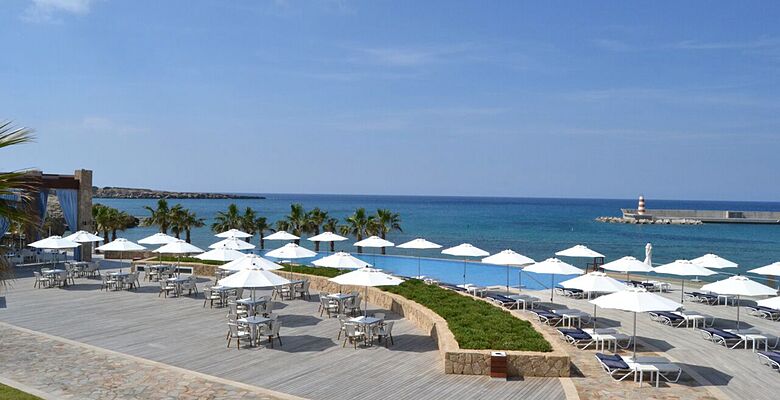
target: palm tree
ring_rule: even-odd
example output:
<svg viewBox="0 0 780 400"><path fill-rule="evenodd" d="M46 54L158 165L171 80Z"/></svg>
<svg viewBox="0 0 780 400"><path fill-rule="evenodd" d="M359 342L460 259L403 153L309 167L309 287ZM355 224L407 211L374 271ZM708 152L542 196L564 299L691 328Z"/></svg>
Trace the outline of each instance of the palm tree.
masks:
<svg viewBox="0 0 780 400"><path fill-rule="evenodd" d="M166 199L159 199L157 203L157 209L147 206L143 207L150 212L150 216L143 219L141 223L145 226L159 226L161 233L167 234L169 228L171 223L171 210L169 207Z"/></svg>
<svg viewBox="0 0 780 400"><path fill-rule="evenodd" d="M28 208L24 206L30 204L40 185L40 179L26 171L17 171L13 172L0 173L0 218L6 219L10 225L18 223L26 224L36 221L34 214L23 212ZM11 146L31 142L34 138L30 129L13 127L10 122L1 122L0 127L0 149ZM12 278L13 270L9 262L3 255L4 251L0 248L0 288L5 287L6 281ZM20 201L4 199L3 196L19 196Z"/></svg>
<svg viewBox="0 0 780 400"><path fill-rule="evenodd" d="M205 225L204 219L198 218L196 214L188 209L184 209L184 213L180 221L182 227L185 233L185 240L187 243L191 243L191 230L194 228L199 228Z"/></svg>
<svg viewBox="0 0 780 400"><path fill-rule="evenodd" d="M94 204L92 208L92 214L96 229L103 234L104 243L109 243L109 233L111 230L111 219L110 212L111 208L101 204Z"/></svg>
<svg viewBox="0 0 780 400"><path fill-rule="evenodd" d="M111 223L110 221L111 233L112 241L117 239L117 231L123 231L132 226L135 221L134 217L124 211L120 211L112 207L110 210Z"/></svg>
<svg viewBox="0 0 780 400"><path fill-rule="evenodd" d="M369 229L372 233L376 234L385 240L387 232L397 231L402 232L400 223L401 223L400 217L398 213L394 213L387 209L378 209L375 214L371 225ZM381 254L386 254L385 248L381 247Z"/></svg>
<svg viewBox="0 0 780 400"><path fill-rule="evenodd" d="M362 240L367 231L367 229L372 223L374 216L368 216L366 213L365 208L358 208L353 214L345 218L346 225L340 226L340 233L344 235L354 235L358 241ZM362 247L357 247L358 253L362 253Z"/></svg>
<svg viewBox="0 0 780 400"><path fill-rule="evenodd" d="M236 204L232 203L229 206L226 212L216 212L215 221L211 226L211 230L218 233L232 229L240 229L241 223L241 216L238 208Z"/></svg>
<svg viewBox="0 0 780 400"><path fill-rule="evenodd" d="M253 235L256 234L256 228L255 224L257 216L255 211L251 208L247 207L243 215L240 220L240 229L245 232ZM251 238L248 237L244 239L249 243Z"/></svg>
<svg viewBox="0 0 780 400"><path fill-rule="evenodd" d="M181 232L184 232L183 222L185 215L185 211L179 203L171 207L168 213L169 227L176 238L180 239Z"/></svg>
<svg viewBox="0 0 780 400"><path fill-rule="evenodd" d="M291 212L282 220L277 222L277 230L285 230L299 237L308 231L307 226L307 214L300 203L291 204ZM296 244L300 244L300 238L294 241Z"/></svg>
<svg viewBox="0 0 780 400"><path fill-rule="evenodd" d="M338 220L335 218L329 218L323 223L322 228L323 230L329 232L336 233L338 230ZM335 242L331 240L330 245L330 251L331 253L335 252Z"/></svg>
<svg viewBox="0 0 780 400"><path fill-rule="evenodd" d="M256 217L254 225L254 231L259 235L259 239L260 249L263 250L264 248L264 236L266 231L274 232L274 231L268 222L266 217Z"/></svg>
<svg viewBox="0 0 780 400"><path fill-rule="evenodd" d="M314 235L320 234L321 227L326 220L328 219L328 215L327 211L324 211L317 207L307 213L306 215L308 231ZM319 253L320 247L320 242L315 242L315 251Z"/></svg>

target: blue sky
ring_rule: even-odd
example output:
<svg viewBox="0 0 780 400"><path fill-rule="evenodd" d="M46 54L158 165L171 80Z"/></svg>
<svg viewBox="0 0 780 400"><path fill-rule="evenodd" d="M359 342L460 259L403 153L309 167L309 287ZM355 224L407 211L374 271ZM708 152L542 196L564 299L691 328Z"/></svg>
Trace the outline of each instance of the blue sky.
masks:
<svg viewBox="0 0 780 400"><path fill-rule="evenodd" d="M5 0L0 15L0 42L5 60L0 65L0 117L37 130L37 143L1 153L0 169L31 167L64 174L78 168L95 169L95 184L183 190L252 192L600 197L699 199L778 200L777 165L780 143L780 3L776 2L612 2L552 2L361 1L215 1Z"/></svg>

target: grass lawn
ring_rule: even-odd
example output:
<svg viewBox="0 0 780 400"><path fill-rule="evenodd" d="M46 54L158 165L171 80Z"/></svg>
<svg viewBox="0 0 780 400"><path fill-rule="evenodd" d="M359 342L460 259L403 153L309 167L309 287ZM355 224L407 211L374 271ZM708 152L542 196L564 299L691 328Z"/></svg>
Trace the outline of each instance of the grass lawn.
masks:
<svg viewBox="0 0 780 400"><path fill-rule="evenodd" d="M331 278L343 274L349 271L345 271L333 268L310 266L291 266L288 264L281 264L284 268L278 271L284 271L291 272L299 274L306 274L326 277Z"/></svg>
<svg viewBox="0 0 780 400"><path fill-rule="evenodd" d="M40 398L18 390L14 388L1 384L0 385L0 399L7 400L41 400Z"/></svg>
<svg viewBox="0 0 780 400"><path fill-rule="evenodd" d="M502 350L535 351L548 352L552 350L551 346L540 333L535 330L530 322L516 318L509 312L498 308L486 303L434 285L428 285L419 280L408 280L398 286L382 287L383 290L400 295L421 304L435 312L446 320L461 349L485 350L483 349Z"/></svg>
<svg viewBox="0 0 780 400"><path fill-rule="evenodd" d="M222 265L226 263L222 261L202 260L197 258L191 257L180 257L164 256L161 258L163 262L171 263L175 263L179 261L184 262L199 263L209 265ZM159 259L157 256L155 260Z"/></svg>

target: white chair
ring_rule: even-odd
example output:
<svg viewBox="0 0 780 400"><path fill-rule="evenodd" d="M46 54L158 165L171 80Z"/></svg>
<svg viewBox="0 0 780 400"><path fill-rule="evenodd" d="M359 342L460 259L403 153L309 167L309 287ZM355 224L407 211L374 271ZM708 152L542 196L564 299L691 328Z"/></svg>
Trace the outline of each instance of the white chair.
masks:
<svg viewBox="0 0 780 400"><path fill-rule="evenodd" d="M331 318L331 314L338 314L338 304L330 301L327 297L320 297L320 317L327 311L328 318Z"/></svg>
<svg viewBox="0 0 780 400"><path fill-rule="evenodd" d="M50 280L48 277L44 276L39 272L35 271L34 274L35 279L34 288L36 287L41 288L50 286Z"/></svg>
<svg viewBox="0 0 780 400"><path fill-rule="evenodd" d="M358 330L356 324L346 323L345 326L345 339L344 343L342 347L345 347L347 342L348 341L354 344L355 349L357 349L357 345L358 341L365 341L366 337L365 332Z"/></svg>
<svg viewBox="0 0 780 400"><path fill-rule="evenodd" d="M378 337L379 342L384 339L386 348L388 345L388 338L390 339L390 343L394 345L394 342L392 334L392 329L395 321L390 321L381 325L380 324L373 334Z"/></svg>
<svg viewBox="0 0 780 400"><path fill-rule="evenodd" d="M281 323L274 319L271 323L270 330L265 333L267 335L269 344L273 349L274 337L278 340L280 346L282 346L282 342L279 333L281 327Z"/></svg>
<svg viewBox="0 0 780 400"><path fill-rule="evenodd" d="M177 290L177 286L173 285L166 281L168 280L161 279L159 281L160 289L160 293L159 291L158 296L159 298L162 293L165 293L165 297L167 298L169 292L174 292L175 294Z"/></svg>
<svg viewBox="0 0 780 400"><path fill-rule="evenodd" d="M311 298L309 290L310 285L310 281L307 280L303 282L303 283L300 287L296 285L293 289L294 291L293 293L294 297L300 295L302 299L304 295L305 295L307 299Z"/></svg>
<svg viewBox="0 0 780 400"><path fill-rule="evenodd" d="M237 339L237 349L240 349L240 341L243 337L243 339L251 339L251 333L243 327L233 323L228 323L228 331L227 346L229 349L232 339Z"/></svg>

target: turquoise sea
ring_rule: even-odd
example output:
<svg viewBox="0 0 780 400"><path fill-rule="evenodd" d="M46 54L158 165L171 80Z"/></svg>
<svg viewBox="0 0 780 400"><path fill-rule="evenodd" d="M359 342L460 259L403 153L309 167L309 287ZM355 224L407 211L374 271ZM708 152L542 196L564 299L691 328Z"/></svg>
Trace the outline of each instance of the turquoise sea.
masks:
<svg viewBox="0 0 780 400"><path fill-rule="evenodd" d="M193 244L203 248L217 240L208 227L217 211L225 210L230 203L236 203L240 208L251 207L271 221L281 218L288 212L291 203L302 203L306 209L320 207L334 217L343 218L361 206L371 212L379 208L387 208L401 215L403 232L393 232L387 238L397 244L421 236L447 247L467 242L492 253L509 248L540 261L553 255L557 251L578 244L583 244L606 255L608 261L628 255L643 259L645 244L651 242L654 248L653 263L663 263L683 258L688 259L712 252L740 264L739 271L727 269L727 273L742 272L780 260L780 225L709 224L692 226L608 224L594 221L597 216L618 216L621 208L636 207L636 199L576 199L391 196L270 194L262 194L266 200L170 200L171 204L179 203L206 219L207 226L193 232ZM691 201L656 200L648 199L648 208L745 210L780 210L780 203L758 202ZM440 261L423 259L421 273L449 282L462 283L463 265L461 261ZM408 257L382 257L373 255L374 249L366 249L366 261L398 274L412 276L417 274L417 259ZM477 284L506 284L506 268L468 263L468 281ZM157 200L118 199L94 199L95 203L100 203L121 209L139 217L147 216L145 205L154 207ZM416 251L388 248L388 255L449 259L438 251ZM122 236L134 241L156 232L154 227L140 227L121 232ZM524 273L523 284L532 288L550 284L549 277ZM337 250L355 252L351 240L335 244ZM266 241L266 248L275 248L285 243ZM567 259L574 265L584 267L585 260ZM512 285L517 285L517 272L511 273ZM302 245L313 248L312 243L303 239Z"/></svg>

